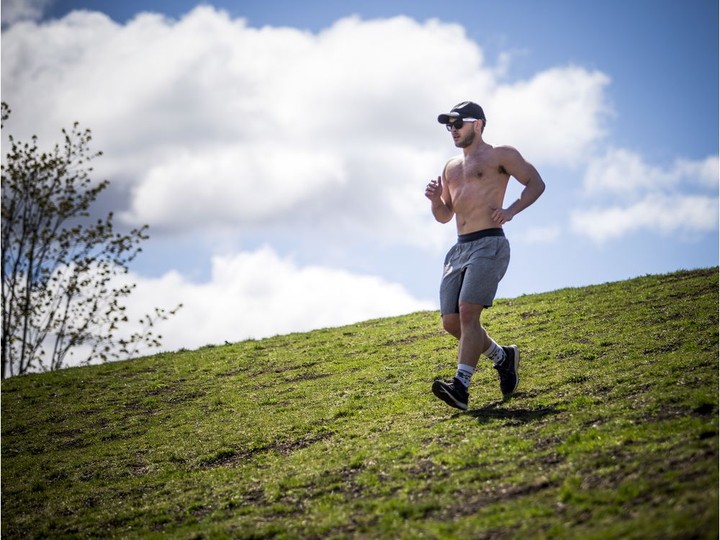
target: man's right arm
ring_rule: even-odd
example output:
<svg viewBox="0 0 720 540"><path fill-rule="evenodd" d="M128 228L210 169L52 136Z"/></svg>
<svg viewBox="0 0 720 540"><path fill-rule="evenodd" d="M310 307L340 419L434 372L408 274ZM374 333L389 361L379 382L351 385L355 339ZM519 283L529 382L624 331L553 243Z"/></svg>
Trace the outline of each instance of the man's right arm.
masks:
<svg viewBox="0 0 720 540"><path fill-rule="evenodd" d="M436 220L441 223L445 224L451 221L453 216L453 211L449 208L447 203L445 203L442 199L438 202L433 201L432 206L432 213Z"/></svg>
<svg viewBox="0 0 720 540"><path fill-rule="evenodd" d="M431 201L431 210L434 217L439 223L448 223L452 218L454 213L452 209L452 204L449 191L440 176L435 180L430 182L427 187L425 194Z"/></svg>

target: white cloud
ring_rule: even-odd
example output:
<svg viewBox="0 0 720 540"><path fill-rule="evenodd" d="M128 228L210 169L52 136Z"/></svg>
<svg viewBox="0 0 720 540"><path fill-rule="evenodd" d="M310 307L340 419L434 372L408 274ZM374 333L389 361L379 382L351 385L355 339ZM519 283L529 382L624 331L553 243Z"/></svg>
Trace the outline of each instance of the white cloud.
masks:
<svg viewBox="0 0 720 540"><path fill-rule="evenodd" d="M16 25L3 33L2 66L3 99L12 105L11 131L21 136L37 133L41 140L56 140L58 129L77 120L94 131L95 143L105 154L95 163L97 174L127 184L131 206L117 210L127 220L182 234L208 224L228 227L302 227L331 226L349 234L375 237L381 230L383 242L438 246L443 241L423 196L425 183L439 173L447 158L456 152L444 130L435 121L436 115L468 97L484 103L490 120L487 135L492 142L513 144L536 163L573 163L602 136L607 76L577 67L553 68L519 83L503 84L501 67L488 65L481 50L458 25L432 20L422 23L403 17L365 21L355 17L345 18L316 34L290 28L255 28L210 7L199 7L177 21L145 13L121 26L100 13L76 12L56 22Z"/></svg>
<svg viewBox="0 0 720 540"><path fill-rule="evenodd" d="M549 164L574 164L586 157L594 144L604 136L603 120L612 113L605 101L604 90L611 80L607 75L599 71L589 72L582 67L570 66L553 68L540 73L531 79L506 86L500 86L488 100L488 127L486 133L500 144L510 144L533 156L532 162L540 159Z"/></svg>
<svg viewBox="0 0 720 540"><path fill-rule="evenodd" d="M42 16L44 11L52 2L52 0L2 0L2 25L10 25L20 21L33 20L39 20Z"/></svg>
<svg viewBox="0 0 720 540"><path fill-rule="evenodd" d="M711 156L701 161L695 161L684 159L679 159L675 162L674 171L678 178L683 179L687 179L692 184L709 189L717 190L720 173L720 161L718 156Z"/></svg>
<svg viewBox="0 0 720 540"><path fill-rule="evenodd" d="M207 283L192 283L174 271L152 280L131 273L124 278L137 285L128 314L132 322L157 307L171 308L182 302L184 307L166 322L162 322L155 330L163 336L163 349L194 348L209 344L218 344L327 327L334 327L379 317L391 316L436 308L432 302L415 299L401 286L373 276L355 274L339 269L316 266L298 266L292 259L279 257L272 248L266 247L253 252L240 253L232 256L212 258L212 278ZM134 329L129 325L125 330L129 332Z"/></svg>
<svg viewBox="0 0 720 540"><path fill-rule="evenodd" d="M612 148L603 157L593 160L588 167L584 179L584 185L587 193L592 195L606 193L629 196L648 191L665 192L676 189L680 186L707 188L716 188L718 180L718 156L711 156L699 161L680 159L676 160L671 167L666 169L646 163L641 155L628 150Z"/></svg>
<svg viewBox="0 0 720 540"><path fill-rule="evenodd" d="M151 167L135 190L134 207L126 218L137 223L151 222L176 228L205 225L209 222L259 223L271 221L277 216L293 212L298 205L306 204L323 189L339 189L347 178L343 163L333 155L320 152L311 153L289 148L279 158L272 146L233 145L205 151L201 156L185 151L178 153L168 160Z"/></svg>
<svg viewBox="0 0 720 540"><path fill-rule="evenodd" d="M715 231L718 226L718 198L710 196L686 195L668 195L652 194L635 203L625 206L616 206L586 210L573 213L571 219L572 228L578 233L599 242L623 236L628 233L641 230L653 233L699 233Z"/></svg>
<svg viewBox="0 0 720 540"><path fill-rule="evenodd" d="M570 215L571 227L576 233L599 242L623 236L628 233L642 230L653 234L690 233L704 233L716 230L718 225L718 156L711 156L697 161L678 159L668 168L650 165L639 154L623 149L610 149L605 155L592 161L588 166L584 180L585 197L603 202L595 203L592 208L578 209Z"/></svg>

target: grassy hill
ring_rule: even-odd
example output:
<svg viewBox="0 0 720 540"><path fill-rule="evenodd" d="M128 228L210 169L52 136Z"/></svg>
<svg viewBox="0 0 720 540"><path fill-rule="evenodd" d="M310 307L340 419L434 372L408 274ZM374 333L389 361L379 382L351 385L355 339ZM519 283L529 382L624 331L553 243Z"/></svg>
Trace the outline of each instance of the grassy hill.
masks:
<svg viewBox="0 0 720 540"><path fill-rule="evenodd" d="M438 313L426 312L343 327L153 356L137 360L9 379L2 384L2 538L389 538L639 538L718 538L718 268L714 268L501 300L487 314L484 322L499 343L518 343L522 354L521 383L515 398L502 402L495 372L484 358L472 384L469 411L462 413L435 399L430 392L432 380L454 375L456 342L441 331Z"/></svg>

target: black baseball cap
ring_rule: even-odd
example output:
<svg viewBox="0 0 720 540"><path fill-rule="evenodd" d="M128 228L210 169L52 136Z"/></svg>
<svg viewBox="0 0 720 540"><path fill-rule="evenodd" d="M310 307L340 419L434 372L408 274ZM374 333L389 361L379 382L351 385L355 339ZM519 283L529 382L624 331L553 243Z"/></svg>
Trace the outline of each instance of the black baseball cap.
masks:
<svg viewBox="0 0 720 540"><path fill-rule="evenodd" d="M472 118L482 120L486 124L486 120L484 112L481 106L476 103L469 101L464 101L454 106L449 113L441 114L438 117L438 122L442 124L448 124L452 119L467 118Z"/></svg>

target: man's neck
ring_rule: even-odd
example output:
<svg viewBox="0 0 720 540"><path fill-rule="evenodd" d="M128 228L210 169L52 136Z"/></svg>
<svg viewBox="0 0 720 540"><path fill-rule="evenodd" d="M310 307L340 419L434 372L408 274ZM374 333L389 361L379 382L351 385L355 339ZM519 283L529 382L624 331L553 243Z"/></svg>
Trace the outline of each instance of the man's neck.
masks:
<svg viewBox="0 0 720 540"><path fill-rule="evenodd" d="M482 140L482 136L477 136L469 146L463 148L464 157L474 153L485 147L490 146Z"/></svg>

